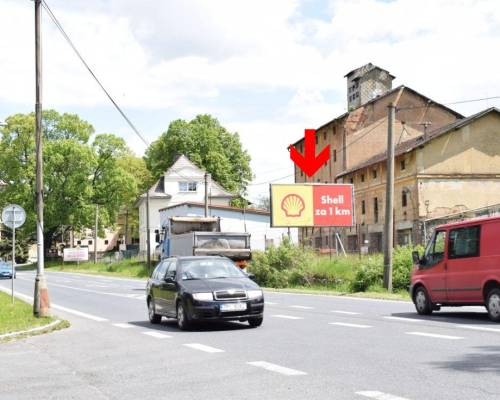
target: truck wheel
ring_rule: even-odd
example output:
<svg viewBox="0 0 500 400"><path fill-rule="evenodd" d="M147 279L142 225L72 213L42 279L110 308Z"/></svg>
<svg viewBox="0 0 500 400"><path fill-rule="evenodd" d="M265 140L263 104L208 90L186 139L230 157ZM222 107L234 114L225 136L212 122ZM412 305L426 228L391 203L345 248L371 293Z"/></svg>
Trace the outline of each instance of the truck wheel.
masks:
<svg viewBox="0 0 500 400"><path fill-rule="evenodd" d="M156 315L155 308L154 299L150 298L148 301L148 315L149 319L152 324L159 324L161 321L161 315L157 314Z"/></svg>
<svg viewBox="0 0 500 400"><path fill-rule="evenodd" d="M189 322L188 317L183 305L182 301L179 301L177 305L177 324L180 330L185 330L189 329L190 325L190 320Z"/></svg>
<svg viewBox="0 0 500 400"><path fill-rule="evenodd" d="M430 315L433 310L433 306L426 290L422 285L416 289L414 297L414 302L416 309L417 313L421 315Z"/></svg>
<svg viewBox="0 0 500 400"><path fill-rule="evenodd" d="M495 322L500 322L500 288L493 288L488 292L487 297L486 306L488 313L490 319Z"/></svg>
<svg viewBox="0 0 500 400"><path fill-rule="evenodd" d="M257 317L255 318L250 318L249 317L248 322L251 327L258 327L262 325L263 321L263 317Z"/></svg>

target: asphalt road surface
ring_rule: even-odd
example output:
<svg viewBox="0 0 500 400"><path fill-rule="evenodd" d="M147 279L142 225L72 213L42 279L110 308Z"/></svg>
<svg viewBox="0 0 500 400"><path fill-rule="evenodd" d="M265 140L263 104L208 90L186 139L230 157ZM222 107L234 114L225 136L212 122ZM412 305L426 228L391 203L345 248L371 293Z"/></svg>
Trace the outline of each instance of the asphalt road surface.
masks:
<svg viewBox="0 0 500 400"><path fill-rule="evenodd" d="M425 400L434 399L500 399L500 325L489 322L484 309L479 307L444 309L430 317L418 317L411 303L326 296L266 293L265 323L255 330L242 323L209 324L187 332L178 331L174 320L164 320L160 326L151 325L147 319L143 281L67 273L47 272L52 312L71 321L71 328L49 334L0 345L0 399L183 399L334 399ZM19 272L15 290L22 296L33 296L34 272ZM0 287L10 288L10 281L0 281Z"/></svg>

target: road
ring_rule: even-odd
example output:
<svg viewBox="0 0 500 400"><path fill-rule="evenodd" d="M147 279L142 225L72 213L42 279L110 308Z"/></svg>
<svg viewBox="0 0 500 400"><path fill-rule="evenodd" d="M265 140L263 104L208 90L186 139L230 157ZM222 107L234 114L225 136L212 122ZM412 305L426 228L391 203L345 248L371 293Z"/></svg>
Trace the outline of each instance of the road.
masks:
<svg viewBox="0 0 500 400"><path fill-rule="evenodd" d="M154 327L147 321L143 281L67 273L47 272L49 291L54 313L71 321L70 329L0 345L0 399L144 399L155 398L176 399L222 399L236 397L240 399L378 399L382 400L457 399L500 399L500 325L489 322L483 308L447 309L430 317L417 317L411 303L328 296L266 293L265 322L260 328L252 329L245 324L229 323L202 326L194 331L180 332L172 319ZM18 272L16 287L20 295L33 296L34 272ZM9 288L10 281L0 281L0 287Z"/></svg>

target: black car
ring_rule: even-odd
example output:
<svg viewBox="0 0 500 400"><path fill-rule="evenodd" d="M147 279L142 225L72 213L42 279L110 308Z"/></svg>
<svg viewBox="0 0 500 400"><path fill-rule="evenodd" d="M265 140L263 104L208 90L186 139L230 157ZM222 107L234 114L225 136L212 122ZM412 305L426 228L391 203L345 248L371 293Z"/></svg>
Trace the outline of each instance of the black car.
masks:
<svg viewBox="0 0 500 400"><path fill-rule="evenodd" d="M228 258L215 256L199 257L180 257L170 258L160 261L149 280L146 288L148 312L150 322L154 324L160 323L162 317L177 318L177 323L180 329L187 329L195 321L233 320L249 322L250 326L255 327L260 326L263 321L264 300L263 293L259 286L250 279L248 275L239 268Z"/></svg>

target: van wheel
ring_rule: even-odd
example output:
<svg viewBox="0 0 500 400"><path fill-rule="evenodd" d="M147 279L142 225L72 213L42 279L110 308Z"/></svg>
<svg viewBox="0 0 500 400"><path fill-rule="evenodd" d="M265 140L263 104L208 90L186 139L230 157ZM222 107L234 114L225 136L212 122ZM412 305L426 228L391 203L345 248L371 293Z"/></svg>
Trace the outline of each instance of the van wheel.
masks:
<svg viewBox="0 0 500 400"><path fill-rule="evenodd" d="M433 312L433 307L429 296L425 288L421 286L416 290L414 297L414 302L416 309L417 313L421 315L429 315Z"/></svg>
<svg viewBox="0 0 500 400"><path fill-rule="evenodd" d="M488 313L490 319L495 322L500 322L500 288L492 288L488 293L487 297L486 306Z"/></svg>

